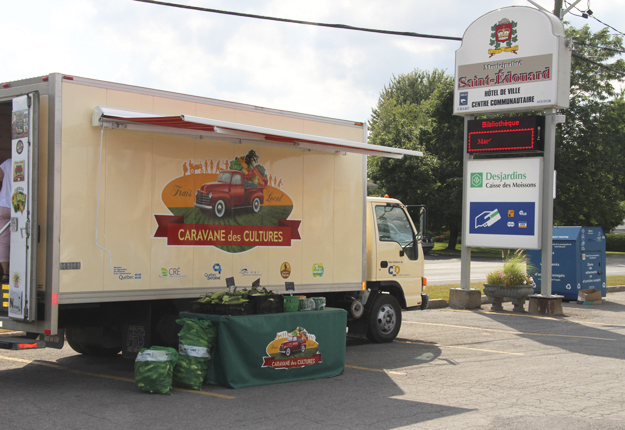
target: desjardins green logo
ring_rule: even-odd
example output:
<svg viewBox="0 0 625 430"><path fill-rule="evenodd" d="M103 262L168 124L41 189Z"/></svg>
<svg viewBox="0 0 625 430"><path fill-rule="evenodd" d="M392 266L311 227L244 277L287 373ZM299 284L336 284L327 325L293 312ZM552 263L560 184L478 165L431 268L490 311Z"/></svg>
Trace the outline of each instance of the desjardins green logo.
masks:
<svg viewBox="0 0 625 430"><path fill-rule="evenodd" d="M481 172L474 172L476 173L471 173L471 186L472 188L477 187L483 187L483 173Z"/></svg>

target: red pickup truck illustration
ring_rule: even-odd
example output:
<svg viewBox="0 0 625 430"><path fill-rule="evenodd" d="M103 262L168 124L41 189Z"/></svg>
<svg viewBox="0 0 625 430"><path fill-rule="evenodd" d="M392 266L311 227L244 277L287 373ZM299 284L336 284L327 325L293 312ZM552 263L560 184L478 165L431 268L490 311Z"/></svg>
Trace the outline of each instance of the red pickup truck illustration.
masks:
<svg viewBox="0 0 625 430"><path fill-rule="evenodd" d="M234 170L225 170L219 173L219 174L216 182L208 183L203 184L195 193L196 197L195 207L199 209L204 213L214 211L215 217L222 218L228 209L251 208L255 213L259 212L261 206L264 202L264 196L263 189L266 183L259 185L247 180L243 172Z"/></svg>
<svg viewBox="0 0 625 430"><path fill-rule="evenodd" d="M294 335L290 334L288 337L288 340L284 341L279 347L280 353L284 354L288 357L293 353L301 352L304 353L306 349L306 340L305 336L299 335Z"/></svg>

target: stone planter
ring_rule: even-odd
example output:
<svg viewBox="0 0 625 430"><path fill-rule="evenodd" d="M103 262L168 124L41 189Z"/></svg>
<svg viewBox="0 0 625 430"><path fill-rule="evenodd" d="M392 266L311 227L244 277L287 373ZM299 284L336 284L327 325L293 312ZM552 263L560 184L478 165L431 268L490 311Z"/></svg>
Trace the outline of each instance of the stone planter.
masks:
<svg viewBox="0 0 625 430"><path fill-rule="evenodd" d="M513 311L516 312L524 312L524 305L529 296L534 294L534 290L533 285L520 285L508 287L503 285L491 284L484 284L484 293L488 298L492 300L492 305L491 310L496 311L504 310L502 304L504 298L510 298L514 306Z"/></svg>

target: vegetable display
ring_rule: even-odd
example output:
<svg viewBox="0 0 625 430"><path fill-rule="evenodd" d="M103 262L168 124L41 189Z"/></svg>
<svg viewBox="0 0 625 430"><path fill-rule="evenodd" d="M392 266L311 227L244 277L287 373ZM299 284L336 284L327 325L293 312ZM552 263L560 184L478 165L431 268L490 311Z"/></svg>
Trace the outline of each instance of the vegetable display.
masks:
<svg viewBox="0 0 625 430"><path fill-rule="evenodd" d="M224 291L209 293L197 300L198 305L196 309L207 313L236 315L257 313L273 313L282 312L282 296L275 294L264 287L258 287L254 286L249 290L245 288L239 290L235 287L232 292Z"/></svg>
<svg viewBox="0 0 625 430"><path fill-rule="evenodd" d="M135 380L140 389L148 393L163 394L170 394L172 387L173 370L178 360L178 352L173 348L157 346L152 346L150 349L142 348L136 358L134 367L135 369Z"/></svg>
<svg viewBox="0 0 625 430"><path fill-rule="evenodd" d="M245 289L239 291L238 292L236 286L232 292L224 291L217 292L213 293L209 293L204 296L197 301L201 303L216 304L229 304L234 305L241 304L249 302L249 298L250 292Z"/></svg>

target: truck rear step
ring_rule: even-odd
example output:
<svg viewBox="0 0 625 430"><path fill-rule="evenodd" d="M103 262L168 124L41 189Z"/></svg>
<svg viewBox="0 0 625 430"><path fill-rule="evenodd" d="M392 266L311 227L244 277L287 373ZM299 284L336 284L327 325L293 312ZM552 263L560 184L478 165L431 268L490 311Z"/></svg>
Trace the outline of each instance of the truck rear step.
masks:
<svg viewBox="0 0 625 430"><path fill-rule="evenodd" d="M37 340L29 339L21 337L0 337L0 349L19 350L29 349L46 348L46 342L42 340Z"/></svg>

